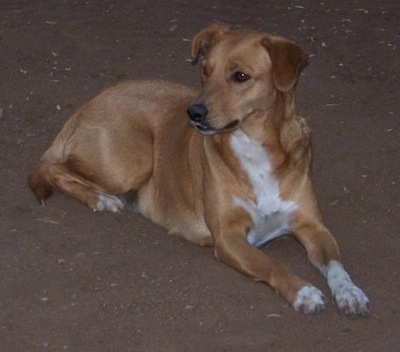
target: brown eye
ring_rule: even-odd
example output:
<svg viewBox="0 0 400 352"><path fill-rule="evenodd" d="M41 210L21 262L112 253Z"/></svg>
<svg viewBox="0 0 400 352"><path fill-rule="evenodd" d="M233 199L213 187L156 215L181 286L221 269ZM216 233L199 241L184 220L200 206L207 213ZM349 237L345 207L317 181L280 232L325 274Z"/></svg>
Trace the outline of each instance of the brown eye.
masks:
<svg viewBox="0 0 400 352"><path fill-rule="evenodd" d="M207 66L202 66L201 69L201 74L203 77L207 77L208 75L208 71L206 67Z"/></svg>
<svg viewBox="0 0 400 352"><path fill-rule="evenodd" d="M245 82L251 79L251 76L249 74L239 71L232 73L231 79L235 82L240 83L241 83Z"/></svg>

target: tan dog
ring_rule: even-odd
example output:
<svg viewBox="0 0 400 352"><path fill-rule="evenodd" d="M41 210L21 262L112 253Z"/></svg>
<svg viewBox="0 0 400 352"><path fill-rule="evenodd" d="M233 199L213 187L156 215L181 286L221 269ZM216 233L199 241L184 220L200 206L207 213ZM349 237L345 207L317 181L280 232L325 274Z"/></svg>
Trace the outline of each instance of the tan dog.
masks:
<svg viewBox="0 0 400 352"><path fill-rule="evenodd" d="M294 274L283 262L270 258L257 248L282 235L291 233L306 249L310 260L326 278L339 311L349 316L366 316L369 312L369 301L363 292L355 286L341 264L337 244L323 222L310 179L311 147L309 132L304 120L295 115L294 92L300 69L307 59L305 51L290 41L261 32L232 28L225 24L217 23L201 31L193 39L192 58L201 61L203 88L199 90L166 81L126 81L107 89L80 107L70 119L29 176L30 187L41 202L51 195L52 187L74 197L96 211L120 211L127 205L126 194L136 193L135 207L142 214L174 234L178 234L197 244L214 246L217 258L254 279L265 282L285 297L298 312L315 313L325 308L325 299L321 291Z"/></svg>

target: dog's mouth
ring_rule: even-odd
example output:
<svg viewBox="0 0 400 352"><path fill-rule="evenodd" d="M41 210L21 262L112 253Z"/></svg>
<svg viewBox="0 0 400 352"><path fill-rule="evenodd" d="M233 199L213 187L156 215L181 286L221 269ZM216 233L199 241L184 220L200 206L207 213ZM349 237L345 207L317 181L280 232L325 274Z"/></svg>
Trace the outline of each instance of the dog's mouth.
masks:
<svg viewBox="0 0 400 352"><path fill-rule="evenodd" d="M198 122L192 122L192 123L201 134L206 135L210 135L218 133L222 133L231 131L236 128L239 124L239 120L234 120L226 125L226 126L220 129L216 129L210 126L206 121Z"/></svg>
<svg viewBox="0 0 400 352"><path fill-rule="evenodd" d="M211 135L217 133L217 130L213 129L211 126L204 122L192 122L192 123L198 131L202 134L207 135Z"/></svg>

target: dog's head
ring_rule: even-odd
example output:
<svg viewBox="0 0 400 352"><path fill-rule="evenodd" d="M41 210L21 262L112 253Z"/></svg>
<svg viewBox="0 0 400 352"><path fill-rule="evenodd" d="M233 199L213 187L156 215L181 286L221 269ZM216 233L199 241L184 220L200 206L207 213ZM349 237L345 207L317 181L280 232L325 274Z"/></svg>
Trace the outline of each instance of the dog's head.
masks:
<svg viewBox="0 0 400 352"><path fill-rule="evenodd" d="M296 84L301 67L305 64L308 55L301 47L283 38L256 31L241 29L232 29L229 25L222 23L216 23L200 31L194 38L192 44L192 58L194 63L200 62L203 87L201 95L187 110L191 121L203 135L235 130L248 118L261 116L272 108L277 92L290 92Z"/></svg>

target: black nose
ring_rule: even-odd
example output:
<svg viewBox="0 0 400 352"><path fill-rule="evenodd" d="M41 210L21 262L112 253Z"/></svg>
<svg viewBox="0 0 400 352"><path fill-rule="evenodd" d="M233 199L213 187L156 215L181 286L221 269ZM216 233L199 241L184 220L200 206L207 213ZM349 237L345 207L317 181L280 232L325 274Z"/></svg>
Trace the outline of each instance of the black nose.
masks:
<svg viewBox="0 0 400 352"><path fill-rule="evenodd" d="M208 110L204 104L194 104L190 106L189 106L187 110L189 117L193 122L200 122L204 120L208 113Z"/></svg>

